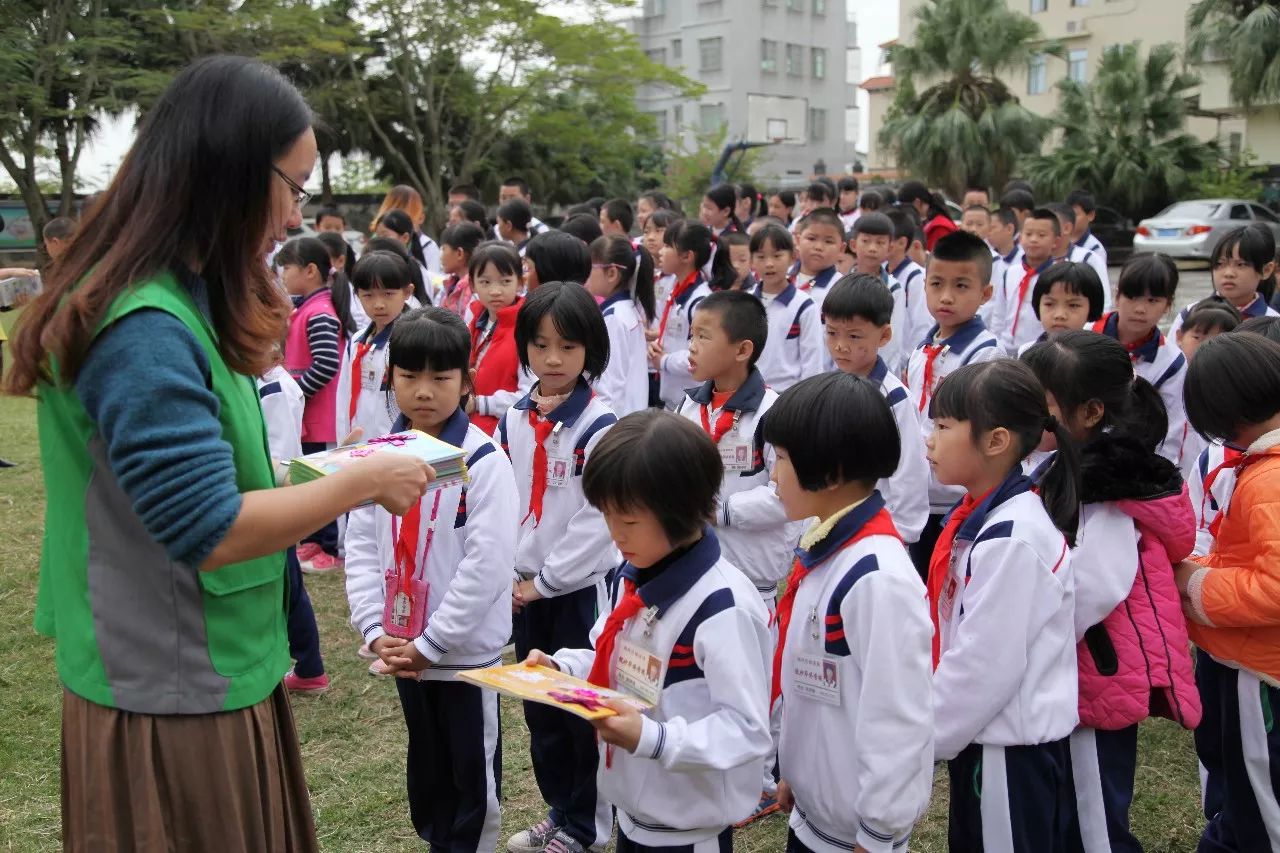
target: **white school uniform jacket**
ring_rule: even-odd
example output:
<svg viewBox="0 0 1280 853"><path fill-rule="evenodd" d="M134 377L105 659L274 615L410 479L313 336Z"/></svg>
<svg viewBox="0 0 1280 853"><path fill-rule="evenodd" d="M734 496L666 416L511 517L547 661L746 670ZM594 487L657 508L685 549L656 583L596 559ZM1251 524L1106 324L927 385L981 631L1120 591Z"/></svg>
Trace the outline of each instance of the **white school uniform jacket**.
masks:
<svg viewBox="0 0 1280 853"><path fill-rule="evenodd" d="M757 284L751 292L764 303L768 322L768 333L765 345L756 366L769 387L780 393L803 379L826 371L825 335L819 309L808 294L798 290L794 284L789 283L780 293L772 296L764 293L762 285Z"/></svg>
<svg viewBox="0 0 1280 853"><path fill-rule="evenodd" d="M679 405L686 389L696 384L692 377L689 366L688 349L693 315L697 306L712 290L699 272L695 283L676 298L674 282L659 313L659 328L662 314L669 311L667 322L661 341L664 354L659 363L660 396L667 409L673 409Z"/></svg>
<svg viewBox="0 0 1280 853"><path fill-rule="evenodd" d="M349 341L344 349L337 387L336 414L337 433L340 440L357 427L363 429L365 439L386 435L391 432L391 425L400 414L392 394L388 394L386 375L390 336L394 323L375 336L372 323ZM358 376L353 373L354 360L361 344L372 343L372 348L363 355ZM350 406L353 386L358 382L358 393L354 418L351 415Z"/></svg>
<svg viewBox="0 0 1280 853"><path fill-rule="evenodd" d="M909 324L905 299L905 292L900 282L882 268L880 277L890 293L893 303L891 318L891 326L893 333L889 342L878 349L878 355L897 373L905 369L909 357L912 338L906 337L906 330Z"/></svg>
<svg viewBox="0 0 1280 853"><path fill-rule="evenodd" d="M1103 287L1104 301L1104 312L1111 310L1113 302L1108 267L1108 256L1105 248L1099 240L1090 231L1086 231L1080 240L1072 243L1069 253L1069 260L1088 264L1098 275Z"/></svg>
<svg viewBox="0 0 1280 853"><path fill-rule="evenodd" d="M1240 312L1242 320L1263 316L1280 316L1280 312L1270 307L1261 293L1256 293L1253 301ZM1175 317L1166 336L1165 346L1173 350L1180 350L1177 341L1177 333L1191 312L1198 303L1191 303L1183 308ZM1216 294L1208 298L1220 301L1226 301Z"/></svg>
<svg viewBox="0 0 1280 853"><path fill-rule="evenodd" d="M1196 543L1191 556L1204 556L1211 552L1215 537L1209 528L1219 516L1226 513L1234 489L1236 474L1234 469L1226 468L1218 472L1211 487L1206 491L1206 478L1226 460L1227 448L1221 442L1215 441L1208 444L1196 459L1193 467L1186 477L1188 492L1197 523Z"/></svg>
<svg viewBox="0 0 1280 853"><path fill-rule="evenodd" d="M439 439L464 449L470 482L428 491L421 500L421 524L415 564L429 584L427 622L423 633L412 642L432 664L419 675L422 680L452 680L456 672L498 665L512 629L510 594L518 523L516 486L510 462L494 441L459 409L444 425ZM385 572L395 567L392 514L377 505L354 510L349 515L346 534L346 587L353 625L367 644L386 634L382 622L385 592ZM439 500L435 533L429 537L431 510ZM403 417L393 427L403 428Z"/></svg>
<svg viewBox="0 0 1280 853"><path fill-rule="evenodd" d="M1034 745L1066 738L1078 724L1078 689L1072 560L1065 539L1053 524L1020 467L977 506L957 532L938 608L939 663L934 673L935 759L950 760L972 743L996 746Z"/></svg>
<svg viewBox="0 0 1280 853"><path fill-rule="evenodd" d="M806 848L817 853L846 853L859 845L874 853L889 853L905 844L915 821L924 813L931 793L933 746L931 639L933 630L921 580L901 542L891 536L876 533L852 542L864 525L884 507L884 500L875 492L837 522L829 534L797 556L811 570L798 586L781 661L782 707L779 766L796 799L789 824ZM821 699L802 683L831 668L835 679Z"/></svg>
<svg viewBox="0 0 1280 853"><path fill-rule="evenodd" d="M992 297L985 302L978 310L978 315L982 317L985 323L991 328L993 321L992 313L995 305L995 292L1002 288L1006 270L1011 267L1022 267L1023 251L1019 243L1015 242L1012 251L1007 255L1000 254L996 249L992 248L992 272L990 282L992 286Z"/></svg>
<svg viewBox="0 0 1280 853"><path fill-rule="evenodd" d="M647 408L649 391L646 329L641 309L624 289L607 298L600 306L608 334L610 347L608 365L595 383L595 390L605 404L620 417Z"/></svg>
<svg viewBox="0 0 1280 853"><path fill-rule="evenodd" d="M598 442L618 418L593 392L585 381L580 379L572 394L546 417L557 425L545 442L548 475L540 521L530 511L536 441L529 417L537 408L528 395L509 409L498 425L498 438L511 459L517 490L520 522L514 567L520 579L532 578L540 594L549 598L574 592L599 583L613 566L610 536L602 514L587 503L582 490L582 475L586 461ZM563 463L563 476L555 476L556 463Z"/></svg>
<svg viewBox="0 0 1280 853"><path fill-rule="evenodd" d="M1187 360L1179 348L1166 346L1165 338L1157 330L1153 330L1151 338L1136 348L1129 350L1136 375L1150 383L1160 395L1165 406L1168 422L1167 436L1157 449L1158 453L1181 468L1183 441L1188 429L1183 398L1183 389L1187 372ZM1093 331L1118 339L1118 313L1111 312L1093 324Z"/></svg>
<svg viewBox="0 0 1280 853"><path fill-rule="evenodd" d="M919 415L922 440L927 441L933 430L933 423L929 415L930 403L934 392L942 379L961 366L995 360L1005 357L1005 353L993 334L987 330L980 317L975 316L945 340L935 340L939 328L936 324L927 333L925 338L911 354L906 373L906 383L911 404ZM965 494L962 487L941 485L930 471L929 500L931 514L944 514ZM928 347L942 346L934 360L929 383L925 381L928 362Z"/></svg>
<svg viewBox="0 0 1280 853"><path fill-rule="evenodd" d="M904 363L910 352L906 347L922 339L934 322L928 311L925 292L926 270L908 257L893 269L889 269L886 261L885 269L900 286L903 317L901 330L895 327L894 332L895 337L900 337L904 346L900 346Z"/></svg>
<svg viewBox="0 0 1280 853"><path fill-rule="evenodd" d="M790 522L770 480L776 461L775 449L763 440L761 422L779 395L767 386L759 371L753 368L745 383L725 403L725 409L735 412L735 426L720 439L719 446L726 469L718 498L716 530L725 559L744 573L766 600L773 602L778 582L784 578L791 565L792 552L803 528L803 522ZM709 381L689 391L676 412L702 428L702 410L707 407L708 422L714 426L721 410L710 410L715 382ZM733 462L737 454L742 451L747 461L739 466Z"/></svg>
<svg viewBox="0 0 1280 853"><path fill-rule="evenodd" d="M1025 260L1019 265L1006 268L1002 281L996 284L993 290L991 317L991 331L995 333L1003 349L1007 352L1017 352L1022 344L1036 339L1045 331L1035 312L1031 301L1038 276L1057 260L1051 258L1035 269L1024 293L1021 287L1024 276L1028 269Z"/></svg>
<svg viewBox="0 0 1280 853"><path fill-rule="evenodd" d="M269 451L273 462L289 461L302 455L301 440L302 420L305 403L305 397L296 381L282 365L276 365L257 379L257 388L267 431Z"/></svg>
<svg viewBox="0 0 1280 853"><path fill-rule="evenodd" d="M1072 551L1072 572L1074 576L1074 620L1076 641L1081 640L1089 628L1099 624L1127 599L1133 588L1139 566L1138 542L1139 536L1132 518L1120 510L1114 501L1081 504L1080 518L1075 547Z"/></svg>
<svg viewBox="0 0 1280 853"><path fill-rule="evenodd" d="M800 291L805 293L813 300L820 313L822 305L829 290L839 279L838 270L834 265L821 271L814 276L810 277L801 272L799 262L794 265L791 277L792 281Z"/></svg>
<svg viewBox="0 0 1280 853"><path fill-rule="evenodd" d="M927 461L919 414L912 404L908 390L888 368L883 359L877 359L877 363L867 378L878 387L888 403L898 429L900 442L900 457L897 469L891 477L879 481L876 486L887 505L896 527L904 542L911 544L918 540L930 514L929 495L930 470Z"/></svg>
<svg viewBox="0 0 1280 853"><path fill-rule="evenodd" d="M597 784L600 797L616 806L619 827L634 843L657 847L689 845L714 838L727 827L751 814L759 799L765 758L770 751L769 702L770 640L765 607L750 581L721 556L720 542L709 527L701 540L689 549L642 571L624 562L611 581L611 605L616 605L625 590L618 577L634 582L646 608L624 624L616 639L610 686L616 686L617 651L626 642L647 650L664 664L659 705L644 713L643 729L634 754L602 744ZM561 670L582 679L589 675L595 656L594 649L561 649L553 658ZM594 646L610 613L602 611L589 637Z"/></svg>

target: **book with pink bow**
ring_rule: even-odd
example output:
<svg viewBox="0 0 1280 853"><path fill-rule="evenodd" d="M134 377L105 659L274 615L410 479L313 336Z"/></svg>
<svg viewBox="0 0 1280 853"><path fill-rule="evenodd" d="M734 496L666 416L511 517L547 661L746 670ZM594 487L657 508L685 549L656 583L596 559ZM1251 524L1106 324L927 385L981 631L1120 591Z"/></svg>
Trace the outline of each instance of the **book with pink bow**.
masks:
<svg viewBox="0 0 1280 853"><path fill-rule="evenodd" d="M428 491L466 483L468 479L464 450L418 430L408 430L295 458L288 465L288 481L296 485L319 479L337 472L369 456L387 453L413 456L424 460L434 469L436 476L428 487Z"/></svg>
<svg viewBox="0 0 1280 853"><path fill-rule="evenodd" d="M510 665L458 672L458 678L509 697L552 706L588 720L593 720L614 716L617 712L605 705L605 700L625 701L640 711L651 709L652 705L629 693L600 687L552 668L519 663Z"/></svg>

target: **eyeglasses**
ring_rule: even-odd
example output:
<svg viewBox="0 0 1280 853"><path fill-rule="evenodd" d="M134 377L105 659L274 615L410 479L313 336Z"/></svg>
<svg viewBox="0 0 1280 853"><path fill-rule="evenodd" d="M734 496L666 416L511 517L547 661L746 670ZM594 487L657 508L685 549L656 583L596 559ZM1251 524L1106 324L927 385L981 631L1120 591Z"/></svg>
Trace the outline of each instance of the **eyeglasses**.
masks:
<svg viewBox="0 0 1280 853"><path fill-rule="evenodd" d="M312 195L293 180L277 167L273 165L272 169L286 184L291 190L296 204L301 208L311 199Z"/></svg>

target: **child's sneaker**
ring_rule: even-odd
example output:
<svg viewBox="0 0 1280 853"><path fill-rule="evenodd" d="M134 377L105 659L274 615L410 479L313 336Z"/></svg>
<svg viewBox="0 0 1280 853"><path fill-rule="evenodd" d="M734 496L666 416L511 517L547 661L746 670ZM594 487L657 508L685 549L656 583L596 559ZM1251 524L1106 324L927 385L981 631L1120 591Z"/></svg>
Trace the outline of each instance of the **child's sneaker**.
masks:
<svg viewBox="0 0 1280 853"><path fill-rule="evenodd" d="M390 674L390 670L384 662L380 658L376 658L369 666L368 671L372 676L387 676Z"/></svg>
<svg viewBox="0 0 1280 853"><path fill-rule="evenodd" d="M367 643L363 643L357 650L357 656L362 659L372 661L378 659L378 655L373 651Z"/></svg>
<svg viewBox="0 0 1280 853"><path fill-rule="evenodd" d="M760 800L750 816L735 824L735 828L741 828L769 815L779 811L780 808L775 794L766 793L762 793Z"/></svg>
<svg viewBox="0 0 1280 853"><path fill-rule="evenodd" d="M316 543L312 542L308 542L297 545L296 552L296 556L300 563L309 561L322 551L321 547Z"/></svg>
<svg viewBox="0 0 1280 853"><path fill-rule="evenodd" d="M548 818L538 824L511 837L508 843L508 850L512 853L538 853L549 848L550 843L560 834L560 828ZM577 851L583 850L579 844ZM571 843L577 844L570 838Z"/></svg>
<svg viewBox="0 0 1280 853"><path fill-rule="evenodd" d="M345 564L343 560L339 558L322 551L321 551L313 557L309 561L301 563L301 568L304 573L321 573L343 568Z"/></svg>
<svg viewBox="0 0 1280 853"><path fill-rule="evenodd" d="M585 853L584 847L575 839L563 830L560 830L543 849L543 853Z"/></svg>
<svg viewBox="0 0 1280 853"><path fill-rule="evenodd" d="M305 678L298 676L292 669L284 676L284 684L288 692L318 695L328 691L330 682L326 673L315 677Z"/></svg>

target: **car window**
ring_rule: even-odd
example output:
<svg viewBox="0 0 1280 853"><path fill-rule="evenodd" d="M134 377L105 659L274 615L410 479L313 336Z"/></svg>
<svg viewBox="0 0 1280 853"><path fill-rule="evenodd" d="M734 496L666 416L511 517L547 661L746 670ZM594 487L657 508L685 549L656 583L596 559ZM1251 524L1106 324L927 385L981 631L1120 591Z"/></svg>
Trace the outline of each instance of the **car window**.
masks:
<svg viewBox="0 0 1280 853"><path fill-rule="evenodd" d="M1231 206L1229 218L1233 220L1251 220L1252 216L1249 211L1249 206L1245 204L1235 204Z"/></svg>
<svg viewBox="0 0 1280 853"><path fill-rule="evenodd" d="M1194 201L1176 203L1158 214L1158 218L1214 218L1218 213L1222 205L1215 203Z"/></svg>
<svg viewBox="0 0 1280 853"><path fill-rule="evenodd" d="M1253 213L1256 219L1272 223L1280 222L1280 218L1262 206L1255 204L1250 204L1249 206Z"/></svg>
<svg viewBox="0 0 1280 853"><path fill-rule="evenodd" d="M1095 212L1095 218L1094 222L1095 226L1100 225L1115 225L1119 223L1120 217L1118 213L1110 208L1098 207Z"/></svg>

